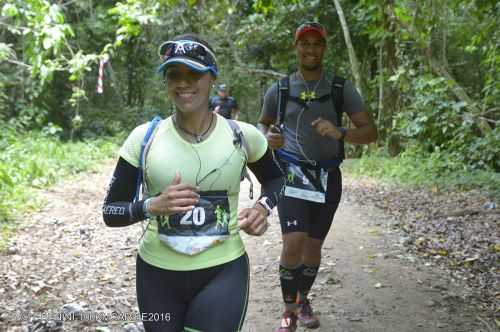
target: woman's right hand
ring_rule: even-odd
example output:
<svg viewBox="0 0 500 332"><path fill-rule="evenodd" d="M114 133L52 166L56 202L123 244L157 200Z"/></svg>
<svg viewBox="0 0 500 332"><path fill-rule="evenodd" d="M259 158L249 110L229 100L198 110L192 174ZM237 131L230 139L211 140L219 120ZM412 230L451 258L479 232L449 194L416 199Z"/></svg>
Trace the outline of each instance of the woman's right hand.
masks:
<svg viewBox="0 0 500 332"><path fill-rule="evenodd" d="M169 216L174 214L186 212L192 210L195 206L199 199L198 193L196 192L197 188L191 185L181 183L181 176L179 171L177 171L172 183L166 187L164 191L158 196L152 198L149 207L149 213L152 215Z"/></svg>
<svg viewBox="0 0 500 332"><path fill-rule="evenodd" d="M281 148L284 144L284 137L281 132L279 128L274 125L271 125L266 135L267 141L268 141L268 145L270 149L275 150Z"/></svg>

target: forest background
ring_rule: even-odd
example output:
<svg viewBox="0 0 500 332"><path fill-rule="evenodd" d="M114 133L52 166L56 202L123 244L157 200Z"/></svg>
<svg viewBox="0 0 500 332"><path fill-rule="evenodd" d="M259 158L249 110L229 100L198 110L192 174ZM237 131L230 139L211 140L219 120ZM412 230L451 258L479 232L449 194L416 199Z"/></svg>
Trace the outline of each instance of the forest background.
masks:
<svg viewBox="0 0 500 332"><path fill-rule="evenodd" d="M296 59L292 43L294 29L303 21L319 21L328 29L328 50L325 61L327 69L352 80L365 99L367 108L379 128L380 136L377 144L362 148L349 146L348 157L359 159L349 165L353 173L369 175L404 184L433 187L437 190L451 188L479 190L498 198L500 185L500 108L499 2L491 0L458 1L454 0L266 1L262 0L216 1L137 0L117 1L74 0L60 1L32 0L1 0L0 5L0 220L4 232L11 227L6 222L18 213L38 205L30 192L31 188L45 187L65 175L96 166L104 157L112 155L130 130L158 113L166 116L174 110L166 97L161 79L154 71L159 62L157 51L158 44L180 33L195 32L207 38L216 50L221 74L218 81L228 85L240 106L240 120L256 123L265 90L278 78L296 69ZM97 93L99 62L103 63L103 93Z"/></svg>

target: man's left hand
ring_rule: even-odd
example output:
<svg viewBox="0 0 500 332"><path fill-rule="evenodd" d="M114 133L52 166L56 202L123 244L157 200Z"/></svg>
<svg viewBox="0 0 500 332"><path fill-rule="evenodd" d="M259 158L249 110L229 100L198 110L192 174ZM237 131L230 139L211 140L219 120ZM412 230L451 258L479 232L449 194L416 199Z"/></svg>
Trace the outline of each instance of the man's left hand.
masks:
<svg viewBox="0 0 500 332"><path fill-rule="evenodd" d="M238 224L241 230L245 232L250 235L254 235L259 236L263 234L267 229L269 225L267 218L267 210L258 204L251 208L246 208L241 211L238 216Z"/></svg>
<svg viewBox="0 0 500 332"><path fill-rule="evenodd" d="M321 136L327 136L335 139L339 139L340 138L342 134L339 130L334 124L327 120L323 119L319 116L318 118L311 123L311 124Z"/></svg>

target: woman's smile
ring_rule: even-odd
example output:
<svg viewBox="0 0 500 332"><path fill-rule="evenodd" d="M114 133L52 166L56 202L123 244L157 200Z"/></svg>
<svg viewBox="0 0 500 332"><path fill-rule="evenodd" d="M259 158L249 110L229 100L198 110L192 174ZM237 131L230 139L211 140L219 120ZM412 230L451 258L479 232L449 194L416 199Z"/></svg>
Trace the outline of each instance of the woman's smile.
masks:
<svg viewBox="0 0 500 332"><path fill-rule="evenodd" d="M197 90L192 89L190 90L183 90L177 91L175 92L176 98L179 102L189 102L193 100L197 95Z"/></svg>

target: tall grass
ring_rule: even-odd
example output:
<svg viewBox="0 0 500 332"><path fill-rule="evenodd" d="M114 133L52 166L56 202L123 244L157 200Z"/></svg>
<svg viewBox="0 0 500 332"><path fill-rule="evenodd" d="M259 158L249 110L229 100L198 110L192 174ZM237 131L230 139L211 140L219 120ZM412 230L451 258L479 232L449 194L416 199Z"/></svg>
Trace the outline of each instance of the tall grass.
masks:
<svg viewBox="0 0 500 332"><path fill-rule="evenodd" d="M95 169L104 160L111 157L116 150L116 144L109 140L101 139L82 142L63 142L56 137L37 132L19 134L11 132L3 132L0 137L0 226L4 235L12 230L16 215L37 207L39 201L33 194L33 189L46 187L69 175L88 170Z"/></svg>
<svg viewBox="0 0 500 332"><path fill-rule="evenodd" d="M355 175L365 175L375 177L387 182L395 184L422 187L431 187L440 189L469 190L479 190L497 199L500 199L500 173L490 170L471 169L447 153L436 151L432 153L425 152L416 146L405 151L395 158L390 158L384 151L373 152L369 155L357 160L352 160L346 163L346 169L351 173Z"/></svg>

